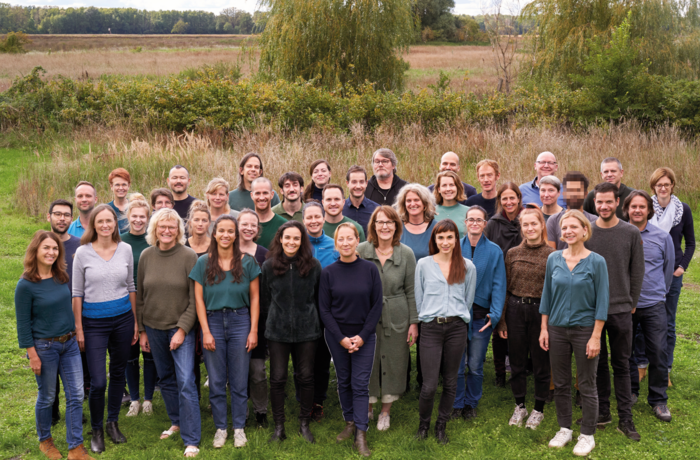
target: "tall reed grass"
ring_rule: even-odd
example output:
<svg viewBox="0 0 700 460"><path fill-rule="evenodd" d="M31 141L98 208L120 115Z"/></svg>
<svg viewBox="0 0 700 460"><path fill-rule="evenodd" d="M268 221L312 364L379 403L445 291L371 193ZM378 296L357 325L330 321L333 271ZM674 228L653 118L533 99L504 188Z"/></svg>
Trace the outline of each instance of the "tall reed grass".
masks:
<svg viewBox="0 0 700 460"><path fill-rule="evenodd" d="M489 126L453 125L440 131L430 133L417 124L398 129L380 128L370 133L357 124L346 134L317 131L281 133L267 127L223 136L219 130L208 134L153 134L144 139L134 138L128 132L115 129L95 129L75 132L72 140L55 142L47 158L32 165L21 174L16 194L18 206L33 216L45 215L48 202L58 198L72 199L74 185L80 180L88 180L96 185L100 202L111 201L107 178L112 168L123 167L130 171L133 182L131 190L147 194L154 188L163 187L170 168L177 163L189 168L192 181L190 194L201 197L208 181L215 176L225 177L234 188L238 182L238 164L242 156L249 151L258 151L264 159L265 175L276 183L276 179L286 171L297 171L309 181L308 167L313 160L325 157L332 165L332 182L345 185L345 171L353 164L363 165L371 174L370 155L379 147L389 147L399 156L398 173L405 180L428 184L433 181L442 153L452 150L461 156L462 179L479 187L473 165L481 159L490 158L500 162L501 181L510 180L521 183L534 178L534 162L538 153L548 150L558 157L560 178L566 170L581 170L594 184L600 181L599 168L601 159L610 156L619 157L625 170L623 182L632 187L649 190L649 178L655 167L670 166L678 176L677 194L695 208L700 198L700 141L686 139L677 128L668 126L647 132L632 122L606 128L591 128L584 132L559 128L531 127L511 130Z"/></svg>

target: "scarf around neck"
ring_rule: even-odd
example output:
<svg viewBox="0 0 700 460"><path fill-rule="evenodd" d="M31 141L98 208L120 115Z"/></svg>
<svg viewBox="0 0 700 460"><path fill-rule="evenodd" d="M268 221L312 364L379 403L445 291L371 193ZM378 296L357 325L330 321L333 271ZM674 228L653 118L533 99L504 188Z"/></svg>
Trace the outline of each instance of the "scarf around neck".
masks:
<svg viewBox="0 0 700 460"><path fill-rule="evenodd" d="M660 206L657 195L652 196L653 201L654 215L650 220L651 223L669 233L671 229L680 223L683 215L683 204L675 195L671 195L671 200L665 209Z"/></svg>

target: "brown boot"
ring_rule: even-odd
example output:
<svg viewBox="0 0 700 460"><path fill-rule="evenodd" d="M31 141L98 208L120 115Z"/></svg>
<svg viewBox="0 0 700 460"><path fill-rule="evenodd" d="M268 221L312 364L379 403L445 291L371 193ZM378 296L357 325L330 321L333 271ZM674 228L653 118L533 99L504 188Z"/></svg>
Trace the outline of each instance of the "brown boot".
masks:
<svg viewBox="0 0 700 460"><path fill-rule="evenodd" d="M82 443L75 448L70 450L68 456L68 460L96 460L90 456L87 450Z"/></svg>
<svg viewBox="0 0 700 460"><path fill-rule="evenodd" d="M356 430L355 423L354 421L346 421L346 426L336 438L336 442L339 443L351 438L355 434Z"/></svg>
<svg viewBox="0 0 700 460"><path fill-rule="evenodd" d="M668 387L672 387L673 386L670 378L670 372L668 375Z"/></svg>
<svg viewBox="0 0 700 460"><path fill-rule="evenodd" d="M647 369L645 368L638 368L639 380L640 383L645 377L647 372Z"/></svg>
<svg viewBox="0 0 700 460"><path fill-rule="evenodd" d="M53 460L58 460L63 458L60 452L55 445L52 438L49 438L40 442L40 450L48 459Z"/></svg>
<svg viewBox="0 0 700 460"><path fill-rule="evenodd" d="M354 447L358 452L362 456L367 457L371 457L371 452L368 446L366 436L366 431L364 431L357 429L355 435Z"/></svg>

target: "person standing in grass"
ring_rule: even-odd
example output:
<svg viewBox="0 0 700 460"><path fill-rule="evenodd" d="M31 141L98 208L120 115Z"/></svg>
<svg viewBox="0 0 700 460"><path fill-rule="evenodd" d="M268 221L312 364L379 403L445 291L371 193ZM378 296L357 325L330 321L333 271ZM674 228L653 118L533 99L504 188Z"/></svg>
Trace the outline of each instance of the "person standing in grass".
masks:
<svg viewBox="0 0 700 460"><path fill-rule="evenodd" d="M142 408L144 415L152 415L153 411L152 401L158 376L152 353L141 348L140 343L132 345L126 369L126 378L131 402L126 417L132 417L137 415ZM131 246L134 263L134 280L138 295L138 269L140 256L145 249L149 247L146 232L150 216L150 209L148 203L142 200L132 200L127 207L126 215L129 222L129 231L120 235L122 241ZM139 387L140 383L140 372L139 357L142 353L144 364L143 372L144 376L144 402L142 407L140 403Z"/></svg>
<svg viewBox="0 0 700 460"><path fill-rule="evenodd" d="M238 187L229 194L229 204L231 209L235 211L239 211L246 208L251 209L255 209L254 200L252 196L252 182L256 179L265 176L261 156L254 152L250 152L243 157L239 165L239 182ZM270 207L275 206L281 202L274 189L270 199L271 203Z"/></svg>
<svg viewBox="0 0 700 460"><path fill-rule="evenodd" d="M368 232L368 223L374 211L379 205L366 197L365 194L367 186L367 174L365 169L361 166L353 165L349 169L346 175L346 182L349 192L349 196L346 200L343 207L343 215L353 220L362 226L365 236Z"/></svg>
<svg viewBox="0 0 700 460"><path fill-rule="evenodd" d="M174 198L172 193L169 189L163 188L158 188L151 191L150 196L151 207L153 212L155 212L163 208L174 209Z"/></svg>
<svg viewBox="0 0 700 460"><path fill-rule="evenodd" d="M210 400L216 431L213 443L214 448L223 448L227 437L227 382L231 397L231 408L234 432L234 447L243 447L248 443L244 430L246 418L248 377L250 356L258 341L259 297L259 282L260 268L252 256L242 253L240 248L238 223L234 217L224 214L215 221L208 254L199 258L189 276L194 282L197 314L202 330L205 362L209 377Z"/></svg>
<svg viewBox="0 0 700 460"><path fill-rule="evenodd" d="M559 206L558 201L561 191L561 181L556 176L550 175L551 176L546 176L539 180L539 184L540 198L543 204L541 209L546 223L550 217L561 212L563 208Z"/></svg>
<svg viewBox="0 0 700 460"><path fill-rule="evenodd" d="M127 195L131 184L131 178L129 172L123 168L118 168L110 172L108 179L113 196L113 200L107 204L114 210L118 217L118 226L121 234L129 230L129 223L126 214L126 209L128 205Z"/></svg>
<svg viewBox="0 0 700 460"><path fill-rule="evenodd" d="M272 207L272 211L276 214L288 220L293 220L302 223L302 215L301 211L304 204L302 197L302 192L304 185L304 180L297 172L287 172L279 178L278 183L284 200L280 203Z"/></svg>
<svg viewBox="0 0 700 460"><path fill-rule="evenodd" d="M286 440L284 404L290 354L291 355L300 402L299 433L308 442L316 442L309 426L314 396L314 366L315 350L321 331L318 309L318 292L322 266L313 256L312 248L303 225L295 221L289 221L279 228L271 247L267 261L263 264L260 290L261 316L266 323L265 333L270 353L270 393L275 429L268 442Z"/></svg>
<svg viewBox="0 0 700 460"><path fill-rule="evenodd" d="M379 271L384 295L381 318L376 331L376 350L370 383L369 416L373 420L373 404L381 401L381 410L378 417L377 430L386 431L390 426L390 412L392 403L400 398L407 386L407 371L410 358L410 349L416 341L418 334L418 321L414 294L415 272L415 258L410 248L400 243L401 231L401 221L397 212L390 206L380 206L373 213L368 223L369 239L358 247L359 256L374 263Z"/></svg>
<svg viewBox="0 0 700 460"><path fill-rule="evenodd" d="M435 435L439 443L444 444L449 442L446 432L446 426L455 398L458 372L461 359L467 346L468 332L477 279L476 269L473 263L462 257L457 226L452 220L447 219L437 223L432 232L430 243L431 256L421 259L417 264L415 276L415 294L418 317L422 323L420 344L421 350L420 357L424 380L419 399L419 413L420 421L416 438L422 440L427 438L439 379L442 375L443 388L438 410L438 418L435 425Z"/></svg>
<svg viewBox="0 0 700 460"><path fill-rule="evenodd" d="M189 176L189 172L184 166L177 164L170 169L167 183L173 195L173 208L185 222L185 226L187 227L187 219L191 204L197 199L187 193L191 180Z"/></svg>
<svg viewBox="0 0 700 460"><path fill-rule="evenodd" d="M523 240L520 245L508 251L505 262L506 275L508 286L503 315L505 321L499 321L498 332L501 337L508 340L512 373L511 378L511 387L516 406L509 424L520 427L528 416L525 401L527 393L527 377L528 355L532 361L535 391L535 401L534 408L527 419L526 428L537 429L544 417L544 407L549 396L550 380L550 362L548 353L539 346L542 318L539 312L548 256L555 251L547 243L547 234L544 216L537 205L528 204L520 214L520 218ZM544 187L544 177L540 182L540 192Z"/></svg>
<svg viewBox="0 0 700 460"><path fill-rule="evenodd" d="M108 414L105 431L115 444L126 443L126 437L119 431L118 420L122 397L125 386L125 371L131 348L138 341L138 325L136 321L136 290L133 275L134 269L132 248L127 244L122 242L118 230L116 214L108 204L96 206L91 214L87 229L81 240L81 247L76 251L73 270L73 310L75 318L77 339L80 348L85 350L91 377L91 389L89 399L92 431L91 450L98 453L105 451L103 424L107 383L106 358L109 350L109 383Z"/></svg>
<svg viewBox="0 0 700 460"><path fill-rule="evenodd" d="M566 249L554 252L548 256L539 311L542 316L539 344L542 349L549 352L550 366L555 387L554 394L559 431L549 443L549 447L562 448L572 440L571 355L574 354L582 403L583 416L580 436L573 452L578 456L587 456L595 446L594 436L598 418L598 393L596 387L596 376L601 345L601 333L608 316L609 294L608 272L605 258L587 249L584 244L591 236L592 228L588 219L579 210L571 210L566 212L560 221L562 237L568 245Z"/></svg>
<svg viewBox="0 0 700 460"><path fill-rule="evenodd" d="M69 277L65 269L64 248L60 238L52 232L38 230L27 248L24 260L24 272L15 289L15 307L19 348L26 348L31 368L35 375L38 386L38 394L35 408L36 428L40 443L40 451L48 458L54 460L63 458L53 442L51 433L53 401L57 392L57 378L59 374L63 382L66 399L66 440L70 449L68 458L72 460L91 459L83 444L82 421L83 382L79 347L76 338L74 314L71 305L71 294L68 287Z"/></svg>
<svg viewBox="0 0 700 460"><path fill-rule="evenodd" d="M72 222L68 229L67 233L78 238L82 237L87 227L89 221L90 215L97 203L97 199L96 190L92 183L85 181L81 181L76 185L75 192L75 204L79 212L78 218Z"/></svg>
<svg viewBox="0 0 700 460"><path fill-rule="evenodd" d="M359 258L357 252L360 236L355 226L349 223L341 223L336 230L334 240L341 259L322 270L319 292L319 306L321 319L325 327L325 338L333 359L336 371L339 398L346 426L336 438L337 443L355 436L354 447L360 455L367 457L371 455L367 442L366 433L369 427L368 412L370 379L374 360L377 324L382 314L382 286L379 272L374 263Z"/></svg>
<svg viewBox="0 0 700 460"><path fill-rule="evenodd" d="M372 201L381 205L393 205L400 190L407 182L400 178L397 174L397 167L398 161L394 152L387 148L380 148L373 153L372 158L372 164L374 175L369 179L365 195Z"/></svg>
<svg viewBox="0 0 700 460"><path fill-rule="evenodd" d="M486 210L488 220L495 214L497 206L497 183L500 178L499 166L497 162L489 159L479 161L476 166L477 177L482 189L481 193L469 197L464 204L468 207L476 205L481 207Z"/></svg>
<svg viewBox="0 0 700 460"><path fill-rule="evenodd" d="M272 211L272 198L275 197L272 183L268 178L261 177L254 180L251 185L251 194L255 207L255 211L258 216L259 220L258 224L261 230L259 238L257 240L257 244L268 249L279 227L284 224L287 220Z"/></svg>
<svg viewBox="0 0 700 460"><path fill-rule="evenodd" d="M194 250L199 257L207 253L211 239L209 235L209 230L211 222L211 215L208 207L205 202L196 199L190 206L188 215L185 221L189 236L185 242L185 246Z"/></svg>
<svg viewBox="0 0 700 460"><path fill-rule="evenodd" d="M151 352L160 378L161 392L171 424L170 428L162 433L161 439L165 439L179 431L185 445L185 457L193 457L198 454L201 437L201 427L199 401L195 385L194 372L195 338L194 326L196 314L194 283L188 276L198 260L196 253L191 249L184 246L185 236L183 221L175 210L163 209L154 214L148 225L147 242L152 246L141 252L139 263L136 306L141 348L146 352Z"/></svg>
<svg viewBox="0 0 700 460"><path fill-rule="evenodd" d="M438 221L446 219L450 219L457 224L459 231L459 237L463 238L466 231L465 221L467 212L469 208L459 203L466 200L461 180L457 174L451 171L442 171L437 176L433 193L437 204L436 213Z"/></svg>
<svg viewBox="0 0 700 460"><path fill-rule="evenodd" d="M319 159L314 161L310 166L309 173L312 179L311 183L309 183L304 191L303 198L304 202L307 202L313 199L322 202L323 198L323 189L329 182L332 176L330 163L323 159Z"/></svg>
<svg viewBox="0 0 700 460"><path fill-rule="evenodd" d="M235 218L238 217L238 211L231 208L229 204L229 184L225 179L218 177L211 180L208 184L205 193L205 202L209 208L211 219L209 230L210 237L213 229L214 223L220 215L230 215Z"/></svg>
<svg viewBox="0 0 700 460"><path fill-rule="evenodd" d="M337 228L343 223L350 223L355 226L360 237L360 242L365 242L365 234L360 224L351 219L343 215L344 199L344 190L340 185L332 184L328 184L324 187L323 194L323 205L325 212L325 221L323 229L327 235L334 235Z"/></svg>

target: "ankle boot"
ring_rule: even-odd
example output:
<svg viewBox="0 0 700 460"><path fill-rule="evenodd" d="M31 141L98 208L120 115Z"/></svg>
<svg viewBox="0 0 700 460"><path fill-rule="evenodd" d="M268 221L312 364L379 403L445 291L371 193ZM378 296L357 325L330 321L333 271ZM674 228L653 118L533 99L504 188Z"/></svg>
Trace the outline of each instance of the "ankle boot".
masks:
<svg viewBox="0 0 700 460"><path fill-rule="evenodd" d="M310 418L301 418L300 421L300 427L299 432L304 439L310 443L314 443L315 439L310 429L309 424Z"/></svg>
<svg viewBox="0 0 700 460"><path fill-rule="evenodd" d="M105 451L104 434L104 430L101 428L92 430L91 447L92 452L101 453Z"/></svg>
<svg viewBox="0 0 700 460"><path fill-rule="evenodd" d="M354 421L346 421L346 426L336 438L336 442L339 443L351 438L355 433L356 429Z"/></svg>
<svg viewBox="0 0 700 460"><path fill-rule="evenodd" d="M107 422L105 431L111 439L114 444L126 443L127 441L124 435L120 432L118 422Z"/></svg>
<svg viewBox="0 0 700 460"><path fill-rule="evenodd" d="M40 442L40 450L48 459L53 460L58 460L63 458L60 452L55 445L52 438L49 438Z"/></svg>
<svg viewBox="0 0 700 460"><path fill-rule="evenodd" d="M421 422L420 421L418 430L416 435L415 436L416 439L421 440L425 440L428 436L429 429L430 427L430 423L428 422Z"/></svg>
<svg viewBox="0 0 700 460"><path fill-rule="evenodd" d="M280 442L286 439L286 435L285 430L284 423L276 423L275 428L273 433L267 442L271 443L279 441Z"/></svg>
<svg viewBox="0 0 700 460"><path fill-rule="evenodd" d="M354 447L358 452L362 456L367 457L371 456L371 452L368 446L366 436L366 432L358 429L355 432L355 438Z"/></svg>
<svg viewBox="0 0 700 460"><path fill-rule="evenodd" d="M80 445L74 448L69 450L68 460L94 460L94 458L89 455L87 450L82 443Z"/></svg>
<svg viewBox="0 0 700 460"><path fill-rule="evenodd" d="M438 442L443 445L448 444L449 440L446 434L446 423L444 422L437 422L435 426L435 434Z"/></svg>

